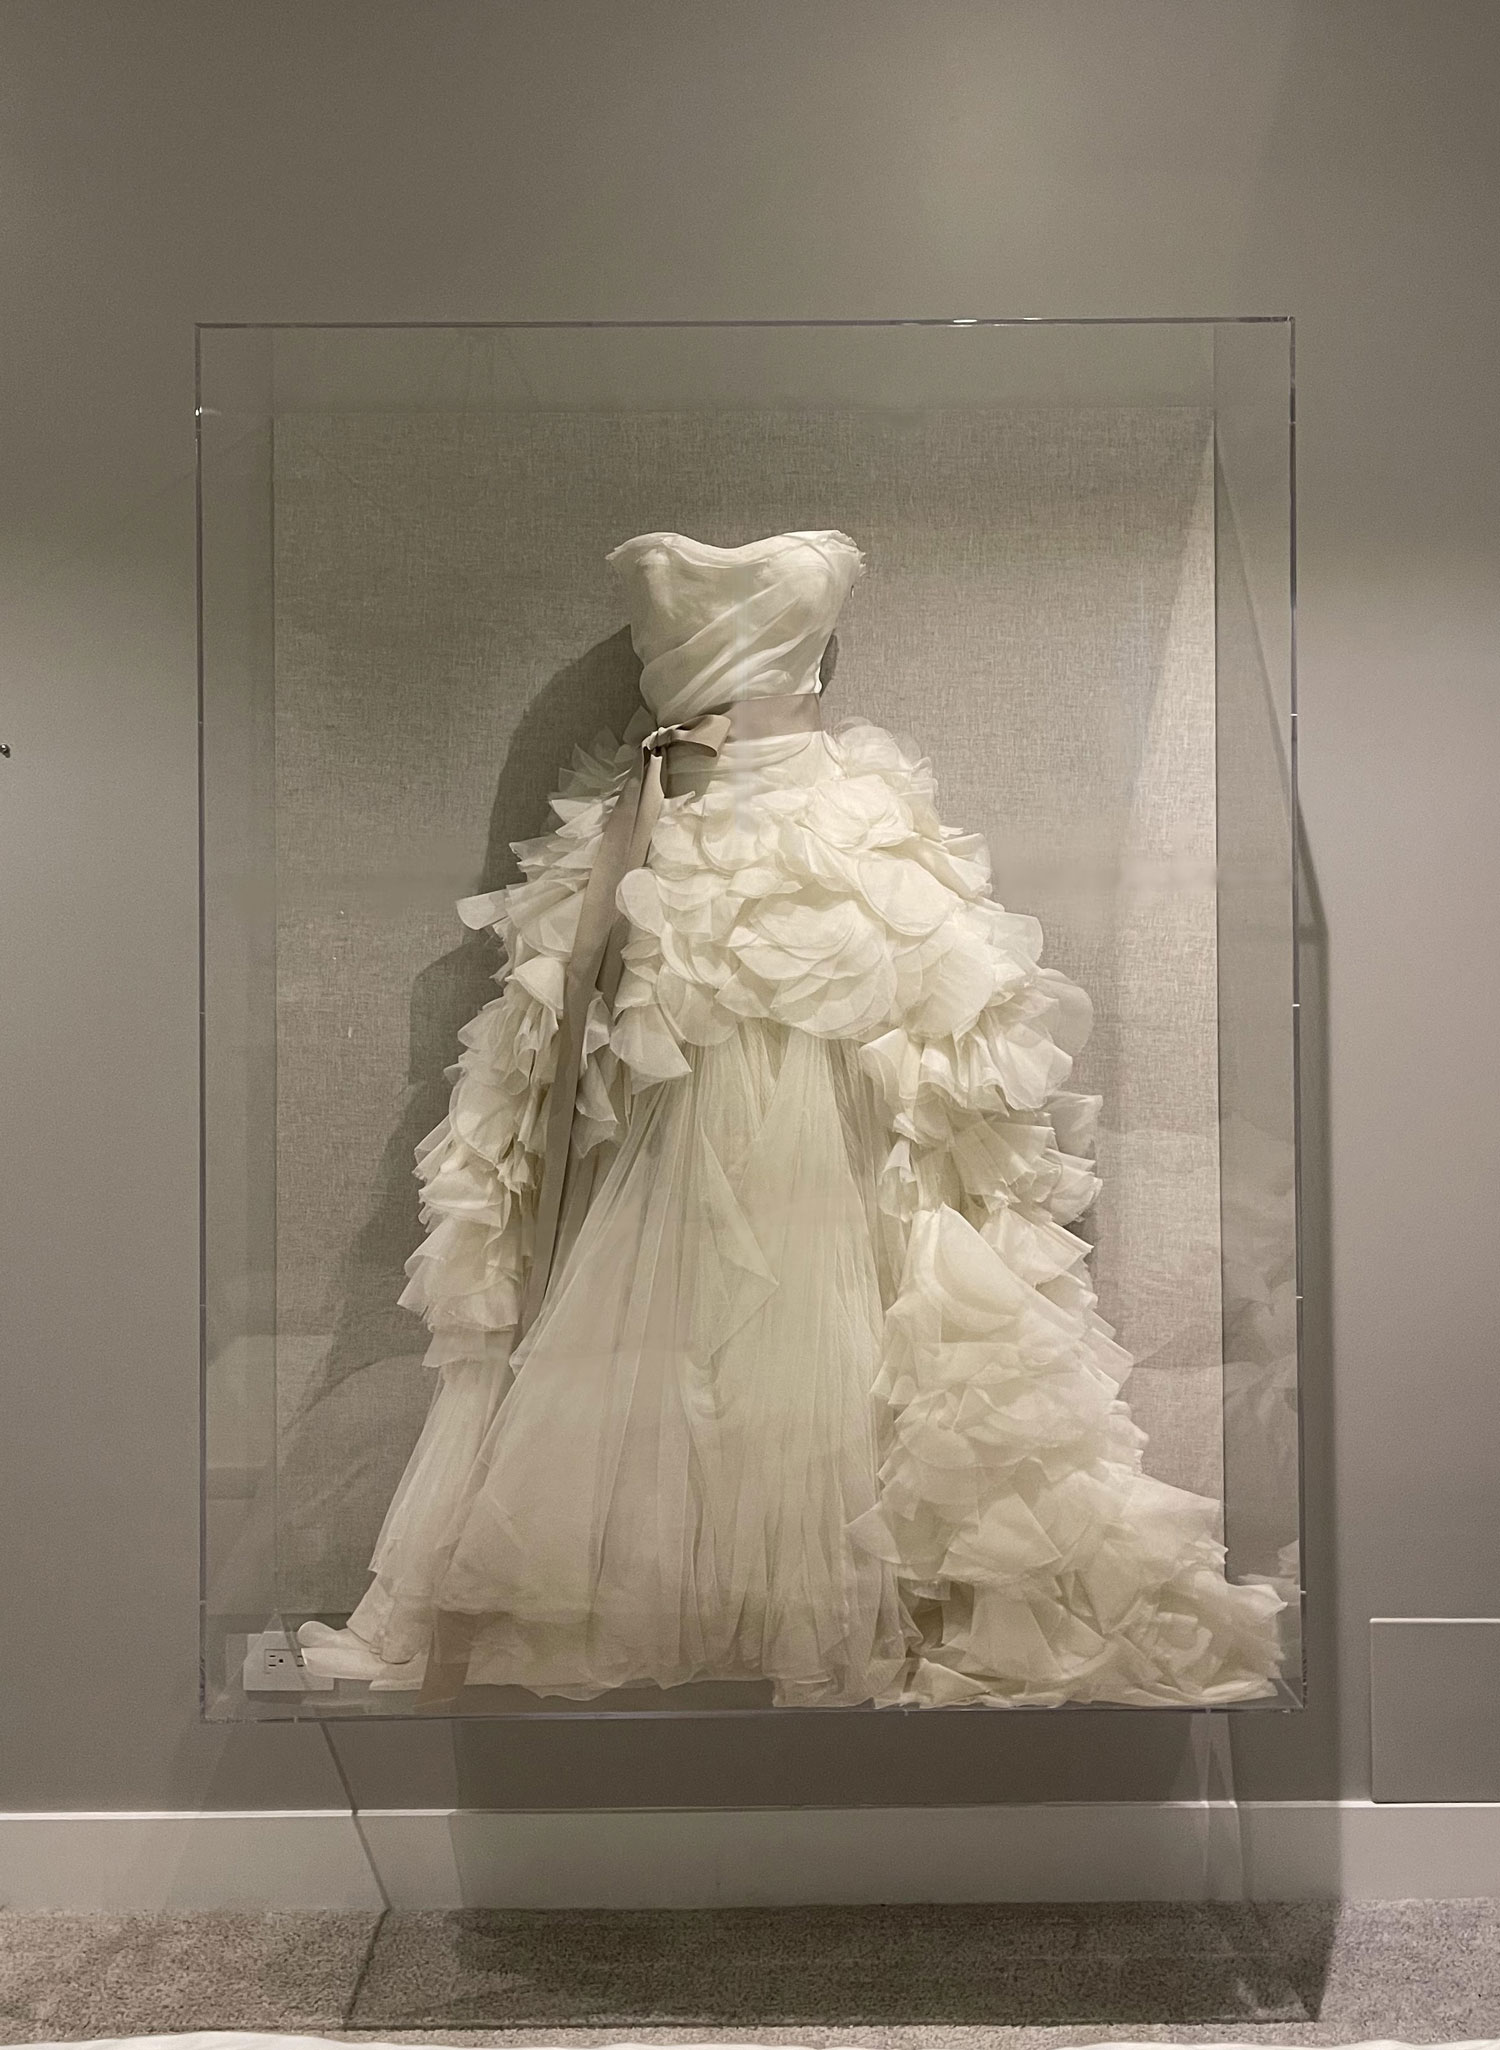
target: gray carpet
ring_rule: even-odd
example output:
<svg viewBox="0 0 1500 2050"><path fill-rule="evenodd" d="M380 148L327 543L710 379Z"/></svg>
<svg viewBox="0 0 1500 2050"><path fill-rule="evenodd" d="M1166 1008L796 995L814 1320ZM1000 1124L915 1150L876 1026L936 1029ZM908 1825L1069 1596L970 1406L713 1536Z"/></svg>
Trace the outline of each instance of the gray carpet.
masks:
<svg viewBox="0 0 1500 2050"><path fill-rule="evenodd" d="M379 1920L371 1914L273 1913L207 1913L196 1915L21 1914L0 1912L0 2040L17 2042L228 2027L291 2032L344 2020Z"/></svg>
<svg viewBox="0 0 1500 2050"><path fill-rule="evenodd" d="M12 2042L225 2027L469 2043L748 2040L900 2050L1034 2050L1128 2036L1329 2045L1389 2037L1417 2043L1500 2035L1500 1900L1319 1905L1109 1905L578 1913L208 1914L197 1916L0 1915L0 2038Z"/></svg>

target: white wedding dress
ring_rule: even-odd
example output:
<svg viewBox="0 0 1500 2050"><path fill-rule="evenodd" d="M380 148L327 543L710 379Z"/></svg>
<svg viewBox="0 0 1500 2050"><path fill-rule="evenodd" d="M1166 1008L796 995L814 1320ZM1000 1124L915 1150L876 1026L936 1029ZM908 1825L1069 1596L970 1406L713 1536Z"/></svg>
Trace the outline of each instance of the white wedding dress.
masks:
<svg viewBox="0 0 1500 2050"><path fill-rule="evenodd" d="M836 729L735 741L689 770L679 747L648 859L617 891L629 933L615 1002L592 1001L558 1249L541 1313L518 1346L565 969L606 816L640 755L604 736L565 775L552 832L517 847L525 881L459 907L504 942L501 994L466 1027L448 1116L418 1151L426 1234L402 1299L431 1326L436 1396L375 1548L373 1584L344 1630L304 1625L307 1666L394 1687L418 1685L438 1619L459 1620L467 1679L581 1699L624 1686L755 1678L781 1703L1219 1703L1270 1693L1278 1663L1277 1592L1226 1581L1218 1504L1150 1479L1120 1387L1130 1363L1097 1313L1078 1221L1098 1191L1089 1156L1097 1101L1065 1089L1091 1018L1083 992L1040 963L1041 929L993 901L985 846L938 821L930 767L855 719ZM750 697L807 694L862 558L847 536L820 530L722 549L670 533L641 536L616 549L652 719L682 722Z"/></svg>

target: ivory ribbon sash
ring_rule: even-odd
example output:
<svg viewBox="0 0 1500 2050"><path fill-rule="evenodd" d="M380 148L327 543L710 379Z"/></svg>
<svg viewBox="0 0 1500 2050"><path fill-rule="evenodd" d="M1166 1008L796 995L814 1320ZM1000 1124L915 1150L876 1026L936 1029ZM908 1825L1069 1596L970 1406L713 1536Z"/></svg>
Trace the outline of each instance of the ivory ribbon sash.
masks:
<svg viewBox="0 0 1500 2050"><path fill-rule="evenodd" d="M648 861L652 834L664 802L664 759L669 750L686 746L716 757L727 741L780 737L818 730L822 722L818 693L742 699L728 708L688 722L659 727L641 742L641 758L607 818L601 844L584 893L576 936L565 975L564 1004L558 1028L556 1060L545 1125L542 1177L532 1255L517 1338L529 1330L543 1304L551 1276L568 1169L571 1138L588 1014L596 991L611 1005L621 977L624 922L616 907L617 891L625 875Z"/></svg>

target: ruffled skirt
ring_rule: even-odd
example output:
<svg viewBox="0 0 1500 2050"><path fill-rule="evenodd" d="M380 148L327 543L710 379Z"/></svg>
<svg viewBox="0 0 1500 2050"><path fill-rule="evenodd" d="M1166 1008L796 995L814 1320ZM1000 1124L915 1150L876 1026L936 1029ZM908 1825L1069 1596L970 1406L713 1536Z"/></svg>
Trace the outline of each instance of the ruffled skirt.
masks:
<svg viewBox="0 0 1500 2050"><path fill-rule="evenodd" d="M1095 1102L1063 1087L1087 1027L1087 999L1039 962L1040 929L993 904L982 850L937 823L925 771L874 729L862 727L667 807L647 868L621 888L632 931L616 1014L591 1020L559 1259L543 1311L512 1351L529 1250L552 1044L577 905L624 757L583 757L558 803L559 831L521 849L527 882L463 908L473 923L494 923L511 957L503 995L467 1029L450 1112L420 1156L429 1236L413 1259L407 1300L432 1324L436 1398L375 1550L373 1586L345 1631L304 1629L310 1667L415 1686L434 1638L462 1645L463 1678L582 1699L630 1686L755 1679L781 1703L1220 1703L1272 1692L1279 1657L1276 1590L1226 1579L1218 1504L1152 1480L1120 1389L1131 1364L1098 1314L1076 1221L1098 1190L1088 1157Z"/></svg>

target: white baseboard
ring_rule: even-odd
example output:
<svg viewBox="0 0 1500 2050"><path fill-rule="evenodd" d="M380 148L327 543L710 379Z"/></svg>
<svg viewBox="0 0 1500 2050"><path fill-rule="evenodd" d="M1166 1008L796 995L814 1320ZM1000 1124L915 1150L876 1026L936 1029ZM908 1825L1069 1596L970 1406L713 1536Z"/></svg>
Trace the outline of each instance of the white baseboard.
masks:
<svg viewBox="0 0 1500 2050"><path fill-rule="evenodd" d="M0 1905L24 1909L164 1911L231 1907L378 1910L384 1889L394 1907L666 1907L1117 1899L1193 1899L1239 1892L1263 1899L1500 1896L1500 1803L1384 1805L1350 1802L1073 1804L926 1809L533 1812L365 1811L358 1822L344 1810L178 1814L85 1813L0 1815Z"/></svg>

